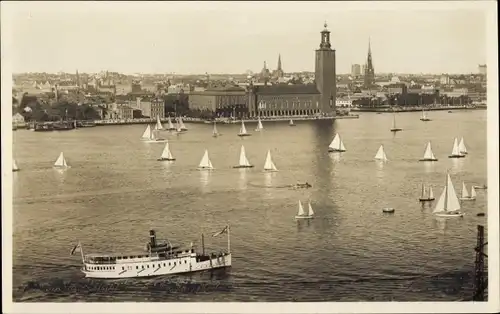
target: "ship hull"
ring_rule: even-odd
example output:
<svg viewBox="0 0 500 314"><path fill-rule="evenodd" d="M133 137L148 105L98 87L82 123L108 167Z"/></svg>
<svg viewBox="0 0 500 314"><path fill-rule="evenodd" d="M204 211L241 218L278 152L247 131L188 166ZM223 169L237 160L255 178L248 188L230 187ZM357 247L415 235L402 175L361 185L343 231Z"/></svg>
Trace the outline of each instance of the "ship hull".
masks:
<svg viewBox="0 0 500 314"><path fill-rule="evenodd" d="M237 165L239 166L233 166L233 168L253 168L254 166L255 165L243 166Z"/></svg>
<svg viewBox="0 0 500 314"><path fill-rule="evenodd" d="M251 134L238 134L239 137L242 137L251 136Z"/></svg>
<svg viewBox="0 0 500 314"><path fill-rule="evenodd" d="M426 158L418 160L422 162L429 161L438 161L438 159Z"/></svg>
<svg viewBox="0 0 500 314"><path fill-rule="evenodd" d="M436 199L434 198L420 198L419 200L420 202L433 201Z"/></svg>
<svg viewBox="0 0 500 314"><path fill-rule="evenodd" d="M126 278L151 277L162 276L202 271L225 268L231 267L231 253L226 255L211 258L203 261L199 261L194 257L189 257L175 259L151 261L151 262L124 263L110 264L85 264L81 271L89 278L113 279Z"/></svg>
<svg viewBox="0 0 500 314"><path fill-rule="evenodd" d="M466 156L464 155L451 155L447 157L451 158L463 158Z"/></svg>
<svg viewBox="0 0 500 314"><path fill-rule="evenodd" d="M177 159L173 158L161 158L157 159L157 161L174 161Z"/></svg>
<svg viewBox="0 0 500 314"><path fill-rule="evenodd" d="M312 219L315 217L311 216L297 216L299 215L295 216L295 219Z"/></svg>
<svg viewBox="0 0 500 314"><path fill-rule="evenodd" d="M402 131L402 129L398 128L397 128L389 130L392 132L394 132Z"/></svg>
<svg viewBox="0 0 500 314"><path fill-rule="evenodd" d="M449 214L435 214L436 216L441 217L462 217L466 214L462 213L455 213L451 214L451 213Z"/></svg>
<svg viewBox="0 0 500 314"><path fill-rule="evenodd" d="M461 201L474 201L477 199L469 197L464 197L466 198L460 198Z"/></svg>
<svg viewBox="0 0 500 314"><path fill-rule="evenodd" d="M339 149L335 149L329 148L329 150L327 151L332 152L345 152L346 150Z"/></svg>

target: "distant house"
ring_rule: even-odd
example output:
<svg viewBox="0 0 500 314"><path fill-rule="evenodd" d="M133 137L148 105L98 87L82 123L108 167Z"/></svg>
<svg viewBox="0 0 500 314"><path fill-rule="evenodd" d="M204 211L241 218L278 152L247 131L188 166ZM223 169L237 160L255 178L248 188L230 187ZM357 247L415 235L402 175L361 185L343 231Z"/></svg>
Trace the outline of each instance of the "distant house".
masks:
<svg viewBox="0 0 500 314"><path fill-rule="evenodd" d="M15 125L23 125L25 122L24 116L19 113L17 113L12 116L12 123Z"/></svg>

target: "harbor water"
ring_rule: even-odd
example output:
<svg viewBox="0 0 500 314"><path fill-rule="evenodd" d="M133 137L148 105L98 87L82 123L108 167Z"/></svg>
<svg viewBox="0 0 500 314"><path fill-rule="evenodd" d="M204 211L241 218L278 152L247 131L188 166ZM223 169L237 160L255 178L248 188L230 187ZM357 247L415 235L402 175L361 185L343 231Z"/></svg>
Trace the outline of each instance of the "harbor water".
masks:
<svg viewBox="0 0 500 314"><path fill-rule="evenodd" d="M169 139L171 152L178 159L173 163L157 161L165 144L140 142L145 125L105 126L62 132L14 131L14 156L21 171L13 173L13 299L18 302L83 302L249 301L443 301L470 300L472 294L476 225L486 223L487 217L476 217L477 212L487 212L487 190L478 190L477 201L463 202L464 218L437 219L431 213L436 202L423 205L418 201L422 183L431 184L437 199L441 194L448 171L459 196L463 180L467 186L486 184L487 111L436 111L429 114L432 121L422 123L419 112L397 114L397 125L404 130L395 134L389 131L394 117L390 114L361 113L359 119L331 121L297 121L294 128L283 122L263 122L264 131L254 133L255 123L245 125L252 136L241 138L237 136L239 125L216 125L222 137L212 138L212 125L185 123L190 130L180 135L163 131L162 136ZM231 227L232 266L230 270L151 278L119 280L86 279L80 271L82 257L70 254L71 248L80 240L85 253L128 253L143 251L150 229L155 229L159 238L167 238L178 245L193 242L201 251L200 236L204 233L206 251L217 251L227 248L226 236L211 237L227 224ZM469 153L466 158L449 159L454 138L463 136ZM300 199L304 205L310 200L316 215L314 220L294 221ZM328 146L338 131L348 151L341 154L328 153ZM249 160L256 168L234 169L243 143ZM206 148L215 170L210 172L196 170ZM71 168L61 172L51 167L62 150ZM429 139L438 162L419 162ZM271 174L262 171L268 149L279 171ZM382 143L389 161L383 164L372 159ZM299 182L309 182L313 188L295 190L286 186ZM382 214L384 207L395 207L395 214Z"/></svg>

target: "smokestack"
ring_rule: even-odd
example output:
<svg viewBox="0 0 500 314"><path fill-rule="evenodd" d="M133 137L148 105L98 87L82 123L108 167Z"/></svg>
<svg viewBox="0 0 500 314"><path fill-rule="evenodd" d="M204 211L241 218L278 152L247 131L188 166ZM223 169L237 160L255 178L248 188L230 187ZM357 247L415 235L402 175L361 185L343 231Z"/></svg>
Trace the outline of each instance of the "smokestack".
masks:
<svg viewBox="0 0 500 314"><path fill-rule="evenodd" d="M157 247L156 246L156 235L154 230L150 230L150 244L151 248Z"/></svg>

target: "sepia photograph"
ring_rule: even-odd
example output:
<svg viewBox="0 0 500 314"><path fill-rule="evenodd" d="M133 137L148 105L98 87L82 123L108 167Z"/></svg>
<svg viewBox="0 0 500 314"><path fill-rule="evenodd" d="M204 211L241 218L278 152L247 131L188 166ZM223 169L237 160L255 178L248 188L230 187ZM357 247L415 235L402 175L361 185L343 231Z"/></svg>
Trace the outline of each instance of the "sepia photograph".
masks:
<svg viewBox="0 0 500 314"><path fill-rule="evenodd" d="M10 1L2 3L2 241L3 313L315 313L499 312L498 93L498 56L497 3L492 1L415 1L182 2L158 1L100 2Z"/></svg>

